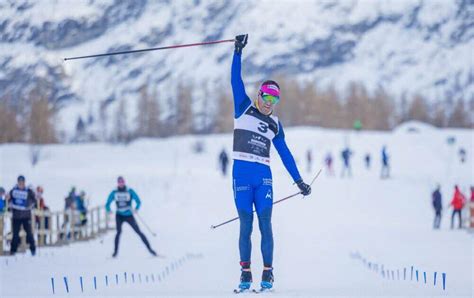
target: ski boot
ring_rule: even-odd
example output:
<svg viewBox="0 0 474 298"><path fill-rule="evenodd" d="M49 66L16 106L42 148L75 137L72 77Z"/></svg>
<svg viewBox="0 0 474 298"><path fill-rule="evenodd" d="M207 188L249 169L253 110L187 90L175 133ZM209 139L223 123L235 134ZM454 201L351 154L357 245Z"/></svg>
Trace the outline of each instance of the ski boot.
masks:
<svg viewBox="0 0 474 298"><path fill-rule="evenodd" d="M241 272L240 282L239 287L238 285L240 291L242 291L249 290L252 282L252 274L250 270L250 262L241 262L241 267L242 265Z"/></svg>
<svg viewBox="0 0 474 298"><path fill-rule="evenodd" d="M260 286L261 286L261 290L268 290L272 288L273 286L274 279L273 272L273 268L271 267L263 270L262 276L262 280Z"/></svg>

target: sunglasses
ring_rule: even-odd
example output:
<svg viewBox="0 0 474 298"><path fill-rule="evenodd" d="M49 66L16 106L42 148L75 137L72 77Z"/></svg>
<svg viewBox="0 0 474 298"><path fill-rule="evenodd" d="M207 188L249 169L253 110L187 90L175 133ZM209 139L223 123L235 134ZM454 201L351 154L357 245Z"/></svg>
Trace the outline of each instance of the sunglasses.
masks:
<svg viewBox="0 0 474 298"><path fill-rule="evenodd" d="M261 96L263 101L266 102L273 104L277 104L279 102L280 98L280 97L267 94L262 94Z"/></svg>

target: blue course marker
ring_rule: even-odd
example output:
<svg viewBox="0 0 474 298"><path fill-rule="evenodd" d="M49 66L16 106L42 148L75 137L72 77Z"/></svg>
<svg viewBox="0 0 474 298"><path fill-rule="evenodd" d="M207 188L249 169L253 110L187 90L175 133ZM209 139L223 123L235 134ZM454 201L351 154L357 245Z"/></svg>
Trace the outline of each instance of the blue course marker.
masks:
<svg viewBox="0 0 474 298"><path fill-rule="evenodd" d="M83 279L81 275L79 279L80 279L80 282L81 292L83 292Z"/></svg>
<svg viewBox="0 0 474 298"><path fill-rule="evenodd" d="M403 279L406 280L406 267L404 267L403 274Z"/></svg>
<svg viewBox="0 0 474 298"><path fill-rule="evenodd" d="M127 282L127 274L128 273L124 272L124 280L126 284Z"/></svg>
<svg viewBox="0 0 474 298"><path fill-rule="evenodd" d="M153 282L155 282L154 274L152 272L151 277Z"/></svg>
<svg viewBox="0 0 474 298"><path fill-rule="evenodd" d="M55 294L55 290L54 277L51 278L51 282L52 290L53 294Z"/></svg>
<svg viewBox="0 0 474 298"><path fill-rule="evenodd" d="M138 276L139 278L139 282L142 283L141 275L140 272Z"/></svg>
<svg viewBox="0 0 474 298"><path fill-rule="evenodd" d="M68 292L69 294L69 290L67 278L68 277L64 277L64 282L67 294Z"/></svg>
<svg viewBox="0 0 474 298"><path fill-rule="evenodd" d="M434 286L436 286L437 276L437 272L434 272Z"/></svg>
<svg viewBox="0 0 474 298"><path fill-rule="evenodd" d="M132 283L135 283L134 273L132 273L131 277L132 275Z"/></svg>
<svg viewBox="0 0 474 298"><path fill-rule="evenodd" d="M413 278L413 266L411 266L411 272L410 279L412 282Z"/></svg>
<svg viewBox="0 0 474 298"><path fill-rule="evenodd" d="M97 282L96 277L95 275L93 279L94 285L94 289L97 290Z"/></svg>
<svg viewBox="0 0 474 298"><path fill-rule="evenodd" d="M400 280L400 273L398 268L397 271L397 280Z"/></svg>
<svg viewBox="0 0 474 298"><path fill-rule="evenodd" d="M417 283L419 280L418 269L417 271L416 269L416 277Z"/></svg>
<svg viewBox="0 0 474 298"><path fill-rule="evenodd" d="M423 272L424 278L424 282L426 285L427 280L426 279L426 272Z"/></svg>
<svg viewBox="0 0 474 298"><path fill-rule="evenodd" d="M115 275L116 282L117 286L119 282L118 274Z"/></svg>
<svg viewBox="0 0 474 298"><path fill-rule="evenodd" d="M108 286L108 275L105 275L105 282L107 288Z"/></svg>
<svg viewBox="0 0 474 298"><path fill-rule="evenodd" d="M443 290L445 290L446 286L446 273L442 273L442 278L443 286Z"/></svg>

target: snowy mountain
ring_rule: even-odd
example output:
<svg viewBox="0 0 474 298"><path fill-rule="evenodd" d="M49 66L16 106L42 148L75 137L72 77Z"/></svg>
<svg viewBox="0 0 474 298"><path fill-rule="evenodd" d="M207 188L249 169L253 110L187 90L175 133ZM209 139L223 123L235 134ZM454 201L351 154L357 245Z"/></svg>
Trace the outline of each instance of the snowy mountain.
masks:
<svg viewBox="0 0 474 298"><path fill-rule="evenodd" d="M64 62L65 57L232 38L239 33L249 33L249 43L244 52L244 74L246 82L253 83L273 75L282 75L326 86L332 84L342 91L350 81L361 81L370 90L382 85L390 94L421 94L432 99L446 98L469 98L474 92L472 51L474 43L474 6L470 0L447 1L397 0L373 1L366 0L286 1L242 1L222 0L192 1L48 0L0 1L0 98L19 98L26 95L32 87L39 84L48 90L51 101L57 102L61 109L62 129L66 132L73 132L78 117L98 119L116 113L119 100L123 100L129 111L128 120L131 124L137 113L136 101L139 96L139 88L146 85L150 92L156 92L165 111L167 102L174 100L178 83L192 84L200 87L193 90L194 111L203 110L206 95L218 88L229 88L229 76L233 45L229 43L215 45Z"/></svg>

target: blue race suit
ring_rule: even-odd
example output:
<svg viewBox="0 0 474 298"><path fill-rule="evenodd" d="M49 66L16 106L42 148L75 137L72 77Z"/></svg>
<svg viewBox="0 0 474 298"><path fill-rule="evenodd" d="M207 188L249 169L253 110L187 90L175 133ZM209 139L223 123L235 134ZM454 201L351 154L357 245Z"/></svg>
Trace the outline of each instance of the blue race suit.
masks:
<svg viewBox="0 0 474 298"><path fill-rule="evenodd" d="M234 52L231 73L231 79L234 101L234 133L233 156L234 161L233 170L233 184L234 198L240 221L240 228L239 247L241 263L251 263L251 238L253 218L253 208L254 204L259 221L259 226L262 237L261 244L264 266L272 268L273 256L273 238L271 222L272 207L273 201L272 176L270 165L270 148L272 142L283 161L285 167L295 182L301 179L294 159L286 144L282 125L276 116L261 114L246 94L244 84L241 77L241 54Z"/></svg>

